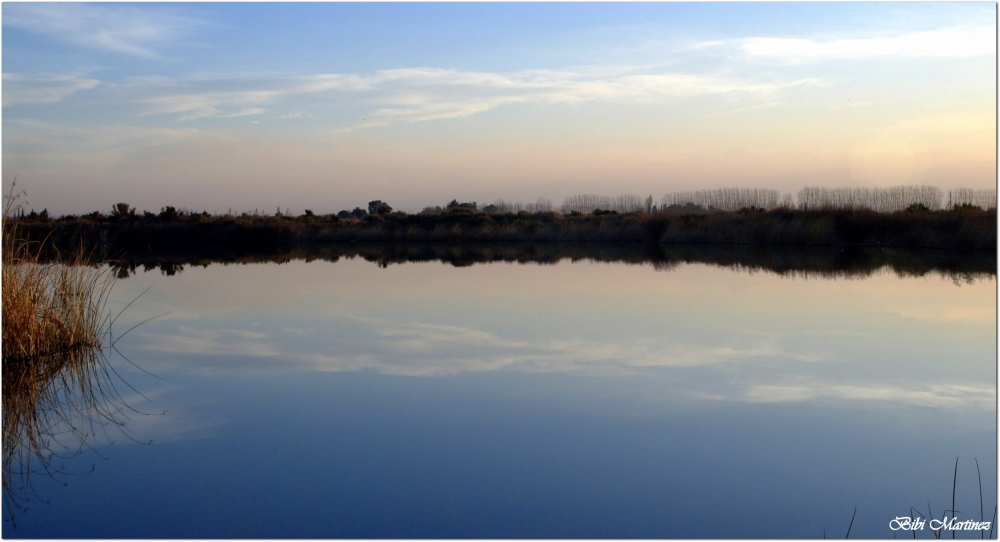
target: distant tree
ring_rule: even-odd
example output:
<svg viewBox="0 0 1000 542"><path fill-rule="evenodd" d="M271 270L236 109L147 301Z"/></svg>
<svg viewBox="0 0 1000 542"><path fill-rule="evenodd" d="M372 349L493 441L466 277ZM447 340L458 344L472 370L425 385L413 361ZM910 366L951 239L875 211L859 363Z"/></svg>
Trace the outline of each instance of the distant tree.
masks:
<svg viewBox="0 0 1000 542"><path fill-rule="evenodd" d="M168 221L171 220L175 220L179 218L180 214L177 209L172 206L161 207L161 211L158 216L162 220Z"/></svg>
<svg viewBox="0 0 1000 542"><path fill-rule="evenodd" d="M312 210L307 209L303 212L305 213L304 216L310 217L314 216L314 214Z"/></svg>
<svg viewBox="0 0 1000 542"><path fill-rule="evenodd" d="M392 207L386 203L380 200L375 200L368 203L368 213L374 215L387 214L392 212Z"/></svg>
<svg viewBox="0 0 1000 542"><path fill-rule="evenodd" d="M339 218L347 218L351 216L351 212L346 210L341 210L336 216Z"/></svg>
<svg viewBox="0 0 1000 542"><path fill-rule="evenodd" d="M996 189L976 189L956 188L948 192L948 200L947 209L953 209L958 206L965 205L982 209L993 209L997 208L997 193Z"/></svg>
<svg viewBox="0 0 1000 542"><path fill-rule="evenodd" d="M447 210L461 209L478 210L477 202L470 202L460 203L456 200L452 200L447 206Z"/></svg>
<svg viewBox="0 0 1000 542"><path fill-rule="evenodd" d="M364 210L359 207L356 207L350 214L350 216L357 218L363 218L368 215L367 211Z"/></svg>
<svg viewBox="0 0 1000 542"><path fill-rule="evenodd" d="M117 203L113 205L111 216L113 218L121 219L122 218L132 217L136 216L136 210L126 203Z"/></svg>

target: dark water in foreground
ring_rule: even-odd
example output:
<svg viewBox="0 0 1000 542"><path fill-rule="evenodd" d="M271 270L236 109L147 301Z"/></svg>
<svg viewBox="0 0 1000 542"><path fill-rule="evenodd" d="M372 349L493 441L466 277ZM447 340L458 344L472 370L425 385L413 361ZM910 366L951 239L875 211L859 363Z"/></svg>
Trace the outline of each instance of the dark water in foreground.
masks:
<svg viewBox="0 0 1000 542"><path fill-rule="evenodd" d="M145 414L132 414L124 435L113 428L92 441L93 448L60 462L67 475L32 477L36 495L3 528L4 537L321 537L586 537L822 537L844 537L857 506L851 537L893 537L889 521L929 502L935 516L950 508L954 459L960 456L956 497L959 520L980 518L975 457L981 466L986 521L996 505L996 279L991 273L942 273L932 267L915 274L871 265L864 273L786 273L767 267L678 262L658 266L564 260L548 265L497 262L458 267L434 261L383 266L358 258L192 268L171 275L141 270L116 286L111 306L120 309L150 286L114 326L118 333L151 316L168 313L135 329L118 348L152 377L113 354L108 361L145 399L120 383L127 404Z"/></svg>

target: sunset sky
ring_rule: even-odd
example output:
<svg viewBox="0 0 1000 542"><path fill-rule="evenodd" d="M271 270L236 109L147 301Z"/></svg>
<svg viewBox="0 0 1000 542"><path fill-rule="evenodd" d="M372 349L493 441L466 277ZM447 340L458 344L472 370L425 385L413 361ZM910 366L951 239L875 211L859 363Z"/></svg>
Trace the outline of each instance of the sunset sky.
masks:
<svg viewBox="0 0 1000 542"><path fill-rule="evenodd" d="M906 183L987 189L996 181L996 8L994 3L394 4L53 4L2 3L2 128L4 194L15 175L31 206L58 214L108 210L119 200L150 211L166 205L214 212L283 209L334 212L380 199L409 212L457 199L467 201L561 199L578 193L662 195L668 191L739 186L794 192L805 186L880 186Z"/></svg>

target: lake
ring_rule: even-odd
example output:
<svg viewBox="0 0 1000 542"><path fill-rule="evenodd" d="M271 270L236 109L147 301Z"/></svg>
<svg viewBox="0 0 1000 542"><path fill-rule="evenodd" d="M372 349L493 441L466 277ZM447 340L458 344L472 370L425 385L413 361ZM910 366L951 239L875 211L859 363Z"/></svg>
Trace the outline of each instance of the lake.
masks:
<svg viewBox="0 0 1000 542"><path fill-rule="evenodd" d="M127 537L638 538L845 537L893 537L888 522L915 507L938 518L951 504L955 460L959 457L955 504L959 519L980 519L979 463L986 522L996 506L996 274L898 273L887 267L855 275L679 262L671 265L594 261L447 263L428 261L378 265L357 257L278 263L187 266L171 275L142 269L116 285L108 305L115 313L133 301L113 327L117 335L152 316L120 341L109 358L123 402L132 408L126 427L99 432L89 448L58 462L64 474L35 476L28 506L3 522L3 537Z"/></svg>

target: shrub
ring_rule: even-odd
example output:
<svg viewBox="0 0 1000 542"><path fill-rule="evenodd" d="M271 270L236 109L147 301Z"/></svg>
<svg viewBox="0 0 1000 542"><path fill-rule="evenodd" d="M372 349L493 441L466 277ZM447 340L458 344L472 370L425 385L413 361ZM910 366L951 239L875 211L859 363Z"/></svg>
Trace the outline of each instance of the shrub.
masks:
<svg viewBox="0 0 1000 542"><path fill-rule="evenodd" d="M177 220L181 216L177 209L171 206L161 207L161 211L157 217L165 221Z"/></svg>
<svg viewBox="0 0 1000 542"><path fill-rule="evenodd" d="M127 203L115 203L112 208L111 217L117 219L132 217L136 217L136 210Z"/></svg>
<svg viewBox="0 0 1000 542"><path fill-rule="evenodd" d="M447 210L451 211L457 209L462 209L474 211L478 210L477 202L470 202L460 203L456 200L452 200L447 206Z"/></svg>
<svg viewBox="0 0 1000 542"><path fill-rule="evenodd" d="M368 203L368 213L374 215L388 214L392 212L392 207L386 203L380 200L375 200Z"/></svg>

